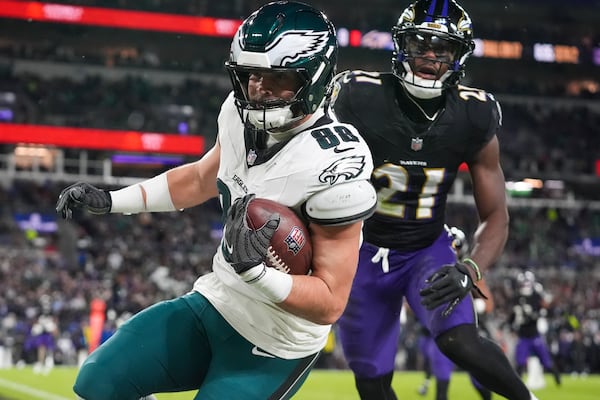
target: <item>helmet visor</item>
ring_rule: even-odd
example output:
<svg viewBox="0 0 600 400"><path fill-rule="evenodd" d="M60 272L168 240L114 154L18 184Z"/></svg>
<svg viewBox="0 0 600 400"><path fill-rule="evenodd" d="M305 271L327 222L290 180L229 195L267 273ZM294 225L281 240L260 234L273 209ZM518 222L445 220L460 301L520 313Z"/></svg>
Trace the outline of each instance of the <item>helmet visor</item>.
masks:
<svg viewBox="0 0 600 400"><path fill-rule="evenodd" d="M247 109L265 109L278 108L298 102L302 89L306 87L309 82L308 74L306 70L302 69L278 68L261 68L235 65L234 63L226 63L227 69L230 75L236 100Z"/></svg>
<svg viewBox="0 0 600 400"><path fill-rule="evenodd" d="M444 33L432 32L426 32L422 31L407 32L404 36L403 41L406 56L411 59L418 58L422 58L444 63L449 64L453 64L460 56L461 50L463 46L461 42Z"/></svg>

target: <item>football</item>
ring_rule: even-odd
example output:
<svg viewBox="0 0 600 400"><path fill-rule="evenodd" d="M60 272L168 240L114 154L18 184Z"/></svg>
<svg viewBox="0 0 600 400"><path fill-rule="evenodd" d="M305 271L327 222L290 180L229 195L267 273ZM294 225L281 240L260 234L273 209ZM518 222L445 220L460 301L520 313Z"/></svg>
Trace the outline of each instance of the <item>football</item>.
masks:
<svg viewBox="0 0 600 400"><path fill-rule="evenodd" d="M311 265L312 255L312 247L310 238L306 227L302 221L291 208L274 201L262 198L255 198L248 203L247 214L247 222L251 229L258 229L264 225L273 213L278 213L280 216L280 223L271 240L265 264L288 274L301 275L305 275L309 273Z"/></svg>

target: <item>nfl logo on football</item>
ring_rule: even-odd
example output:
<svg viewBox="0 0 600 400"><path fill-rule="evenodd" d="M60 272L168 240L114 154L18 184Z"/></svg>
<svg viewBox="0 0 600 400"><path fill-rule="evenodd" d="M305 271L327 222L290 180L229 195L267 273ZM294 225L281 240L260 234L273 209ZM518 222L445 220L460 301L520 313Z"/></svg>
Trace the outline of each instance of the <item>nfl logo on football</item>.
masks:
<svg viewBox="0 0 600 400"><path fill-rule="evenodd" d="M295 226L294 226L288 235L285 240L286 246L287 244L288 249L294 253L294 255L297 255L304 245L306 241L306 239L301 229Z"/></svg>

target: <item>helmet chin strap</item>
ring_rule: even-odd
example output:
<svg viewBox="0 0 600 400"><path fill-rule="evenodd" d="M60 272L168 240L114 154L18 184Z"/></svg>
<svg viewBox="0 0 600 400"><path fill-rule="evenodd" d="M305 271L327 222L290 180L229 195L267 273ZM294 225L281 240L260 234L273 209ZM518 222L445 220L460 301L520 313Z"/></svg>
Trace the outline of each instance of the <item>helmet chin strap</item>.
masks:
<svg viewBox="0 0 600 400"><path fill-rule="evenodd" d="M438 97L442 95L444 81L452 74L452 71L448 70L440 77L436 80L424 79L414 74L408 61L405 60L401 62L405 71L407 71L401 81L406 90L413 96L419 99L430 99Z"/></svg>
<svg viewBox="0 0 600 400"><path fill-rule="evenodd" d="M431 80L418 77L409 70L401 81L406 90L413 96L420 99L431 99L442 95L442 80Z"/></svg>
<svg viewBox="0 0 600 400"><path fill-rule="evenodd" d="M248 119L251 124L257 128L268 131L274 129L278 129L294 122L303 117L304 116L294 117L293 113L289 106L279 108L258 110L248 110Z"/></svg>
<svg viewBox="0 0 600 400"><path fill-rule="evenodd" d="M306 129L324 115L323 102L321 105L314 113L306 115L301 115L287 120L287 122L277 129L273 127L269 128L263 123L264 118L262 117L267 110L245 110L244 113L248 122L258 129L266 132L269 137L269 145L287 139L296 134ZM253 117L254 113L259 113L260 117L257 120L256 115ZM293 124L305 118L306 119L296 125ZM273 122L281 122L281 120ZM271 123L270 125L275 125Z"/></svg>

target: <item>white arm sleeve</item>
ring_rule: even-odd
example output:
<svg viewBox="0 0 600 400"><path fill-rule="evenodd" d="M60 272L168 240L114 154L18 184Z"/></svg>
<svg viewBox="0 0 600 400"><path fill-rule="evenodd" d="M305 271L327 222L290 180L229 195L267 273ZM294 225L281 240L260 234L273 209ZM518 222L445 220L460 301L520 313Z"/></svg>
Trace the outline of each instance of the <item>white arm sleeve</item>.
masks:
<svg viewBox="0 0 600 400"><path fill-rule="evenodd" d="M374 213L377 202L377 196L374 187L366 180L353 181L336 185L322 191L318 192L309 198L304 205L304 213L310 221L320 225L342 225L351 223L368 218Z"/></svg>
<svg viewBox="0 0 600 400"><path fill-rule="evenodd" d="M167 178L166 172L138 184L132 185L119 190L109 192L111 196L112 202L111 213L127 213L150 212L157 212L174 211L176 210L170 195ZM146 194L146 201L143 199L142 186Z"/></svg>

